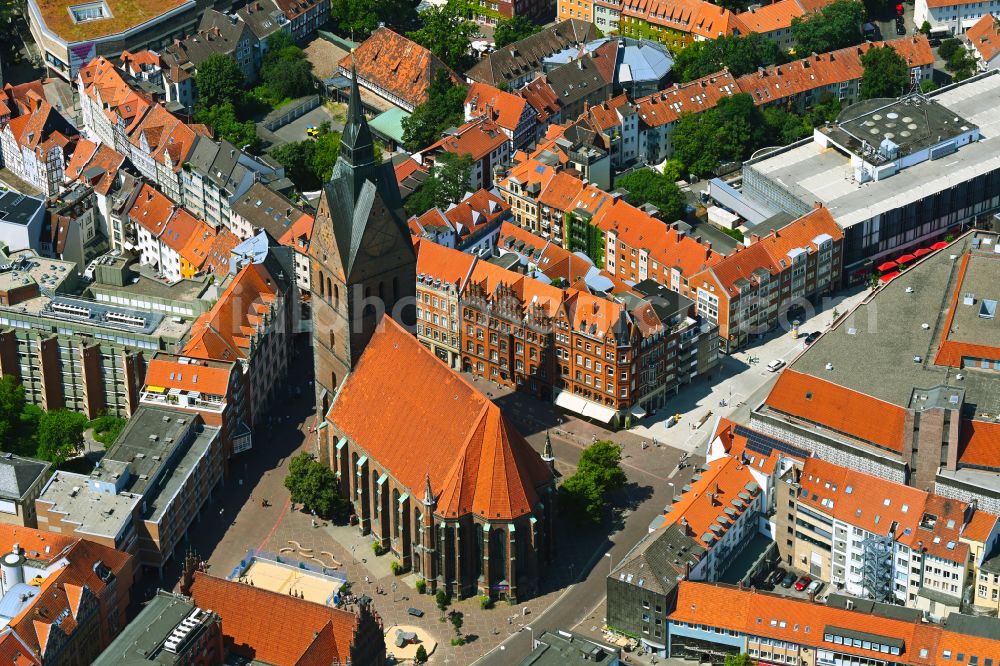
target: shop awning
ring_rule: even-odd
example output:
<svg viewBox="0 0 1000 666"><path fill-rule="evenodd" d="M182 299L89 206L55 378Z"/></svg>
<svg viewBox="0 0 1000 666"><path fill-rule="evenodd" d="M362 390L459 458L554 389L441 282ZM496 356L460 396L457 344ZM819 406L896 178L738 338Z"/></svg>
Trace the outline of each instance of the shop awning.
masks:
<svg viewBox="0 0 1000 666"><path fill-rule="evenodd" d="M914 261L916 257L912 254L905 254L897 258L898 264L906 264Z"/></svg>
<svg viewBox="0 0 1000 666"><path fill-rule="evenodd" d="M894 261L886 261L877 267L877 270L882 273L896 269L898 267L898 263Z"/></svg>
<svg viewBox="0 0 1000 666"><path fill-rule="evenodd" d="M899 271L892 271L894 272L887 273L881 276L880 275L880 279L884 284L890 281L894 278L899 275Z"/></svg>
<svg viewBox="0 0 1000 666"><path fill-rule="evenodd" d="M609 423L616 414L616 410L592 402L586 401L583 413L584 416L594 419L603 423Z"/></svg>
<svg viewBox="0 0 1000 666"><path fill-rule="evenodd" d="M560 391L557 395L554 402L558 406L582 415L585 407L588 403L584 398L567 391Z"/></svg>
<svg viewBox="0 0 1000 666"><path fill-rule="evenodd" d="M933 250L926 248L919 248L913 252L914 257L918 258L931 254Z"/></svg>
<svg viewBox="0 0 1000 666"><path fill-rule="evenodd" d="M646 417L647 413L641 406L637 404L631 408L630 413L635 417L641 419Z"/></svg>
<svg viewBox="0 0 1000 666"><path fill-rule="evenodd" d="M939 241L931 245L931 249L936 251L939 250L946 248L949 244L943 241Z"/></svg>

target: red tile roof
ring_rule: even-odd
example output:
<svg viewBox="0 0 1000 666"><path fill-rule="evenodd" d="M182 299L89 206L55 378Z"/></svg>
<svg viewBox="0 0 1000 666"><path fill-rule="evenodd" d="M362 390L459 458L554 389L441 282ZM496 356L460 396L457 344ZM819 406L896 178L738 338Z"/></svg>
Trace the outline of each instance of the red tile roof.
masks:
<svg viewBox="0 0 1000 666"><path fill-rule="evenodd" d="M697 113L716 106L721 99L741 92L734 77L726 70L683 84L677 84L673 87L636 100L635 104L639 107L640 118L647 126L654 127L676 122L682 113Z"/></svg>
<svg viewBox="0 0 1000 666"><path fill-rule="evenodd" d="M1000 423L975 420L962 420L960 428L959 465L990 469L995 470L1000 470Z"/></svg>
<svg viewBox="0 0 1000 666"><path fill-rule="evenodd" d="M211 366L197 362L183 363L178 360L153 357L147 365L145 382L146 386L155 386L169 389L174 388L220 396L226 396L234 368L232 364L221 365L217 364Z"/></svg>
<svg viewBox="0 0 1000 666"><path fill-rule="evenodd" d="M307 253L315 220L313 216L308 214L303 214L291 224L279 240L280 244L291 247L296 251L302 253Z"/></svg>
<svg viewBox="0 0 1000 666"><path fill-rule="evenodd" d="M539 122L544 123L561 112L561 106L558 96L543 76L539 75L533 80L521 88L517 93L530 104L537 114Z"/></svg>
<svg viewBox="0 0 1000 666"><path fill-rule="evenodd" d="M489 117L501 127L512 132L516 129L527 105L525 99L509 92L503 91L493 86L475 81L468 90L465 102L468 118L475 118L483 116Z"/></svg>
<svg viewBox="0 0 1000 666"><path fill-rule="evenodd" d="M308 663L347 663L358 619L353 613L300 599L287 595L213 577L201 572L195 572L189 595L200 608L210 609L221 617L223 634L228 648L239 655L276 666L295 666Z"/></svg>
<svg viewBox="0 0 1000 666"><path fill-rule="evenodd" d="M422 498L427 474L437 501L435 513L448 518L473 513L488 519L508 520L530 513L539 499L539 490L552 482L550 470L526 441L506 420L499 408L389 317L384 317L354 370L348 375L326 418L406 487L416 499ZM372 401L378 401L380 411L392 418L371 419Z"/></svg>
<svg viewBox="0 0 1000 666"><path fill-rule="evenodd" d="M689 33L710 39L731 34L740 27L733 12L701 0L625 0L621 12L622 16L640 18L654 25L666 27L675 31Z"/></svg>
<svg viewBox="0 0 1000 666"><path fill-rule="evenodd" d="M763 34L777 30L790 28L794 17L799 17L805 14L805 10L797 0L779 0L770 4L765 4L757 8L742 12L736 15L736 19L742 27L740 32L747 34L754 32Z"/></svg>
<svg viewBox="0 0 1000 666"><path fill-rule="evenodd" d="M243 267L223 293L211 310L201 315L192 325L191 336L182 353L189 356L227 361L251 358L250 340L263 322L263 316L269 309L269 304L276 300L279 289L275 280L263 265L251 263Z"/></svg>
<svg viewBox="0 0 1000 666"><path fill-rule="evenodd" d="M426 276L450 285L457 285L459 290L463 287L476 261L476 256L439 245L430 241L418 239L415 244L415 249L417 256L416 270L419 284L420 280L419 276Z"/></svg>
<svg viewBox="0 0 1000 666"><path fill-rule="evenodd" d="M681 499L672 505L664 517L663 527L679 523L685 529L687 534L708 548L719 539L753 503L761 491L747 467L736 457L725 457L710 462L700 478L691 485L691 489L681 495ZM738 516L731 516L724 511L728 508L735 510ZM747 499L740 497L741 492Z"/></svg>
<svg viewBox="0 0 1000 666"><path fill-rule="evenodd" d="M467 122L438 141L421 151L425 155L432 155L439 152L444 151L460 155L469 154L475 162L484 158L507 143L509 139L498 124L485 118Z"/></svg>
<svg viewBox="0 0 1000 666"><path fill-rule="evenodd" d="M966 31L966 37L987 64L1000 53L1000 19L988 12L979 21Z"/></svg>
<svg viewBox="0 0 1000 666"><path fill-rule="evenodd" d="M898 406L824 380L788 368L784 370L765 401L769 408L816 424L870 444L898 453L903 450L903 441L905 410Z"/></svg>
<svg viewBox="0 0 1000 666"><path fill-rule="evenodd" d="M456 228L459 238L463 239L474 234L484 228L507 216L510 210L510 206L494 193L484 189L480 189L469 195L460 202L449 208L444 214L448 221L452 223Z"/></svg>
<svg viewBox="0 0 1000 666"><path fill-rule="evenodd" d="M356 66L360 84L375 86L398 98L411 107L415 107L427 100L429 86L439 72L444 72L458 85L463 85L462 79L444 63L424 47L384 27L380 27L354 50L340 61L340 67L346 72L350 72L352 65Z"/></svg>

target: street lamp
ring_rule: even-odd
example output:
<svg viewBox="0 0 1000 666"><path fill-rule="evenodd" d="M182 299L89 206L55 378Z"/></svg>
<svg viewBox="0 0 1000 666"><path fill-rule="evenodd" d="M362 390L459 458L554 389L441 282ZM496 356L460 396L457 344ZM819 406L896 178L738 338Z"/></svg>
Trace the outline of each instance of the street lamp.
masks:
<svg viewBox="0 0 1000 666"><path fill-rule="evenodd" d="M613 560L612 556L610 552L608 552L603 555L609 559L609 576L612 575L613 571Z"/></svg>
<svg viewBox="0 0 1000 666"><path fill-rule="evenodd" d="M668 486L670 490L669 502L666 508L670 507L674 503L675 493L675 484L672 482L668 482Z"/></svg>

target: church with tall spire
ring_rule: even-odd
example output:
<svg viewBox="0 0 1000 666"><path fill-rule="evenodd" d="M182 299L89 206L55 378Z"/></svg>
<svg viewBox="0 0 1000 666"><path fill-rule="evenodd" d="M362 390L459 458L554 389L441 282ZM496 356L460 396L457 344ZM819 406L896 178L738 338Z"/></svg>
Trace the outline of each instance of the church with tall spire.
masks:
<svg viewBox="0 0 1000 666"><path fill-rule="evenodd" d="M346 124L342 134L339 155L330 180L323 187L310 242L311 310L316 395L317 403L325 415L339 386L358 361L382 317L387 315L410 329L415 325L416 257L392 166L377 159L373 137L364 114L356 72L352 72L351 91Z"/></svg>

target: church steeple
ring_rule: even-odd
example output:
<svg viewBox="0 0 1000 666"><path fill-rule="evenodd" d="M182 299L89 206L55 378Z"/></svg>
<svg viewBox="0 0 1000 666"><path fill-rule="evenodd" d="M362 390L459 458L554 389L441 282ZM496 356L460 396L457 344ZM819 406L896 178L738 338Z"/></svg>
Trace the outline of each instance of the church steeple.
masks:
<svg viewBox="0 0 1000 666"><path fill-rule="evenodd" d="M357 169L373 165L375 161L373 138L363 110L357 76L356 67L352 66L351 91L346 122L341 139L339 158L344 160L348 165Z"/></svg>

